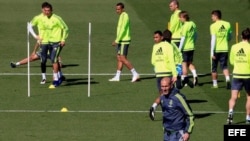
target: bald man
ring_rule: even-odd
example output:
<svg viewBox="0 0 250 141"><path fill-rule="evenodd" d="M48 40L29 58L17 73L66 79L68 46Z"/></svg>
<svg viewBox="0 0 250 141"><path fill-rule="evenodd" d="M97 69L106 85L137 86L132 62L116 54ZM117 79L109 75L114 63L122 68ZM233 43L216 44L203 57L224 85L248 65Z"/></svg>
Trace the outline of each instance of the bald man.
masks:
<svg viewBox="0 0 250 141"><path fill-rule="evenodd" d="M161 105L163 117L164 140L165 141L188 141L193 129L194 125L194 115L190 106L187 102L185 96L179 92L179 90L174 87L172 82L170 78L168 77L164 77L161 81L161 88L162 92L160 96L156 99L154 103L150 109L149 115L152 121L155 117L154 113L157 106L157 105Z"/></svg>

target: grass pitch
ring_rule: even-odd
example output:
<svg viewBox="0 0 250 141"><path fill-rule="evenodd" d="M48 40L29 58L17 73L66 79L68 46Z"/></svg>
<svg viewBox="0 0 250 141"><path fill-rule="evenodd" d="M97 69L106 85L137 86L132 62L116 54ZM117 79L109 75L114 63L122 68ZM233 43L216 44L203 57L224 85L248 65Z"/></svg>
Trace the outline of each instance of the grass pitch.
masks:
<svg viewBox="0 0 250 141"><path fill-rule="evenodd" d="M85 140L92 141L98 140L105 141L115 140L124 141L142 141L162 140L162 132L160 107L156 115L156 121L152 122L148 116L148 110L157 94L155 80L150 60L153 42L153 31L158 30L164 30L171 15L168 6L168 1L164 0L123 0L126 11L130 14L132 33L132 41L128 57L141 75L141 81L134 83L130 83L131 75L125 67L120 82L116 83L107 82L115 73L116 64L115 49L110 45L115 37L115 33L118 16L115 12L115 4L120 1L112 0L103 1L99 0L88 1L78 0L53 0L49 1L53 6L54 12L62 17L69 26L70 34L62 53L64 67L63 71L67 79L60 87L52 90L48 88L50 82L40 86L40 65L39 61L31 63L31 97L27 97L27 67L23 66L13 69L8 65L12 61L17 61L27 56L27 41L26 24L35 15L40 13L42 0L33 1L29 0L23 1L13 0L1 1L0 15L1 19L0 26L1 36L0 49L1 53L0 76L0 84L1 88L0 99L0 140L7 141L23 140L28 141L40 140L51 141ZM190 140L195 141L219 141L223 140L223 126L226 122L230 91L226 90L223 75L219 77L219 89L211 89L210 66L209 57L210 43L209 26L211 22L210 12L215 9L221 9L223 19L230 21L234 32L230 46L236 42L235 23L239 22L239 32L249 26L250 20L248 14L250 10L250 1L234 0L212 0L208 1L200 0L187 1L180 0L180 8L189 12L192 20L197 24L198 32L198 37L195 54L195 63L199 77L200 86L191 89L186 87L182 90L188 99L196 117L194 130ZM91 96L87 97L88 73L88 22L92 22L91 65ZM234 120L236 124L242 124L245 119L245 93L242 91L236 107ZM52 80L50 63L48 60L48 81ZM59 111L65 106L69 111L65 112ZM31 39L31 49L35 41Z"/></svg>

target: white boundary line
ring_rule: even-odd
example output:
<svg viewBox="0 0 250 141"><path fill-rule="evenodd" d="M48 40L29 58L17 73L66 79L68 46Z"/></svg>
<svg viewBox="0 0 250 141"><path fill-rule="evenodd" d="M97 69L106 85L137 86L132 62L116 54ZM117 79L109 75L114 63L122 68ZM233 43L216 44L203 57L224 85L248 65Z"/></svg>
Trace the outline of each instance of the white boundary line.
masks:
<svg viewBox="0 0 250 141"><path fill-rule="evenodd" d="M75 110L70 110L66 112L77 113L147 113L150 111L102 111L86 110L81 110L73 111ZM59 110L0 110L0 113L42 113L46 112L50 113L54 113L63 112ZM208 113L215 114L226 114L229 112L227 111L193 111L194 114L204 114ZM242 114L246 112L241 112L240 110L239 112L235 112L233 113L238 113ZM161 111L156 111L157 113L161 113Z"/></svg>
<svg viewBox="0 0 250 141"><path fill-rule="evenodd" d="M27 73L0 73L0 75L27 75ZM64 73L64 75L70 75L74 76L77 75L75 76L80 75L88 75L88 73L76 73L72 74L68 73ZM115 73L91 73L91 75L115 75ZM153 76L156 74L152 73L140 73L140 75L147 76L151 75ZM42 75L39 73L30 73L30 75ZM123 75L133 75L130 73L122 73L124 74L120 74ZM52 73L47 73L49 74L45 74L48 75L52 75ZM197 74L200 75L207 75L205 74ZM217 74L220 75L224 75L222 74Z"/></svg>

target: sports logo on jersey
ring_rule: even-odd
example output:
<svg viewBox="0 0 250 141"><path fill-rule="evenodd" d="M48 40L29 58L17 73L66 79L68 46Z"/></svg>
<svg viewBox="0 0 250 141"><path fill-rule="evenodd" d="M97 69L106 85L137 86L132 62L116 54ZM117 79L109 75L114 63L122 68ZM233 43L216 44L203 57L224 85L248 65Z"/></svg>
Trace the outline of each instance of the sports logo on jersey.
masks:
<svg viewBox="0 0 250 141"><path fill-rule="evenodd" d="M163 54L162 51L162 47L161 47L156 51L156 55L162 55Z"/></svg>
<svg viewBox="0 0 250 141"><path fill-rule="evenodd" d="M227 29L223 26L225 25L222 25L219 30L219 32L222 32L226 30Z"/></svg>
<svg viewBox="0 0 250 141"><path fill-rule="evenodd" d="M246 56L246 55L243 48L242 48L237 52L236 56Z"/></svg>
<svg viewBox="0 0 250 141"><path fill-rule="evenodd" d="M190 32L193 32L195 28L194 27L193 25L190 29Z"/></svg>
<svg viewBox="0 0 250 141"><path fill-rule="evenodd" d="M168 107L173 107L173 103L172 98L169 102Z"/></svg>

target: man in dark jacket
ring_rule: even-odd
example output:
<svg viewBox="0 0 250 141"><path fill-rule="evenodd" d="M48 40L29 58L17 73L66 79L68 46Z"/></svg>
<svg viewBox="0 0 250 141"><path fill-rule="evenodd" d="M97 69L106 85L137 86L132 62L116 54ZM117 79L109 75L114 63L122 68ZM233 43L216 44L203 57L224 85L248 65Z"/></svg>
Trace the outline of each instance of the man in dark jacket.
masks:
<svg viewBox="0 0 250 141"><path fill-rule="evenodd" d="M164 141L188 141L193 129L194 125L194 116L192 112L192 110L188 103L187 104L186 99L184 95L180 93L178 89L174 88L170 78L166 77L164 77L161 81L161 87L162 93L160 96L160 98L156 98L155 102L154 103L150 109L149 115L152 121L153 119L154 121L154 112L158 104L159 105L160 104L162 109L163 119L164 139Z"/></svg>

